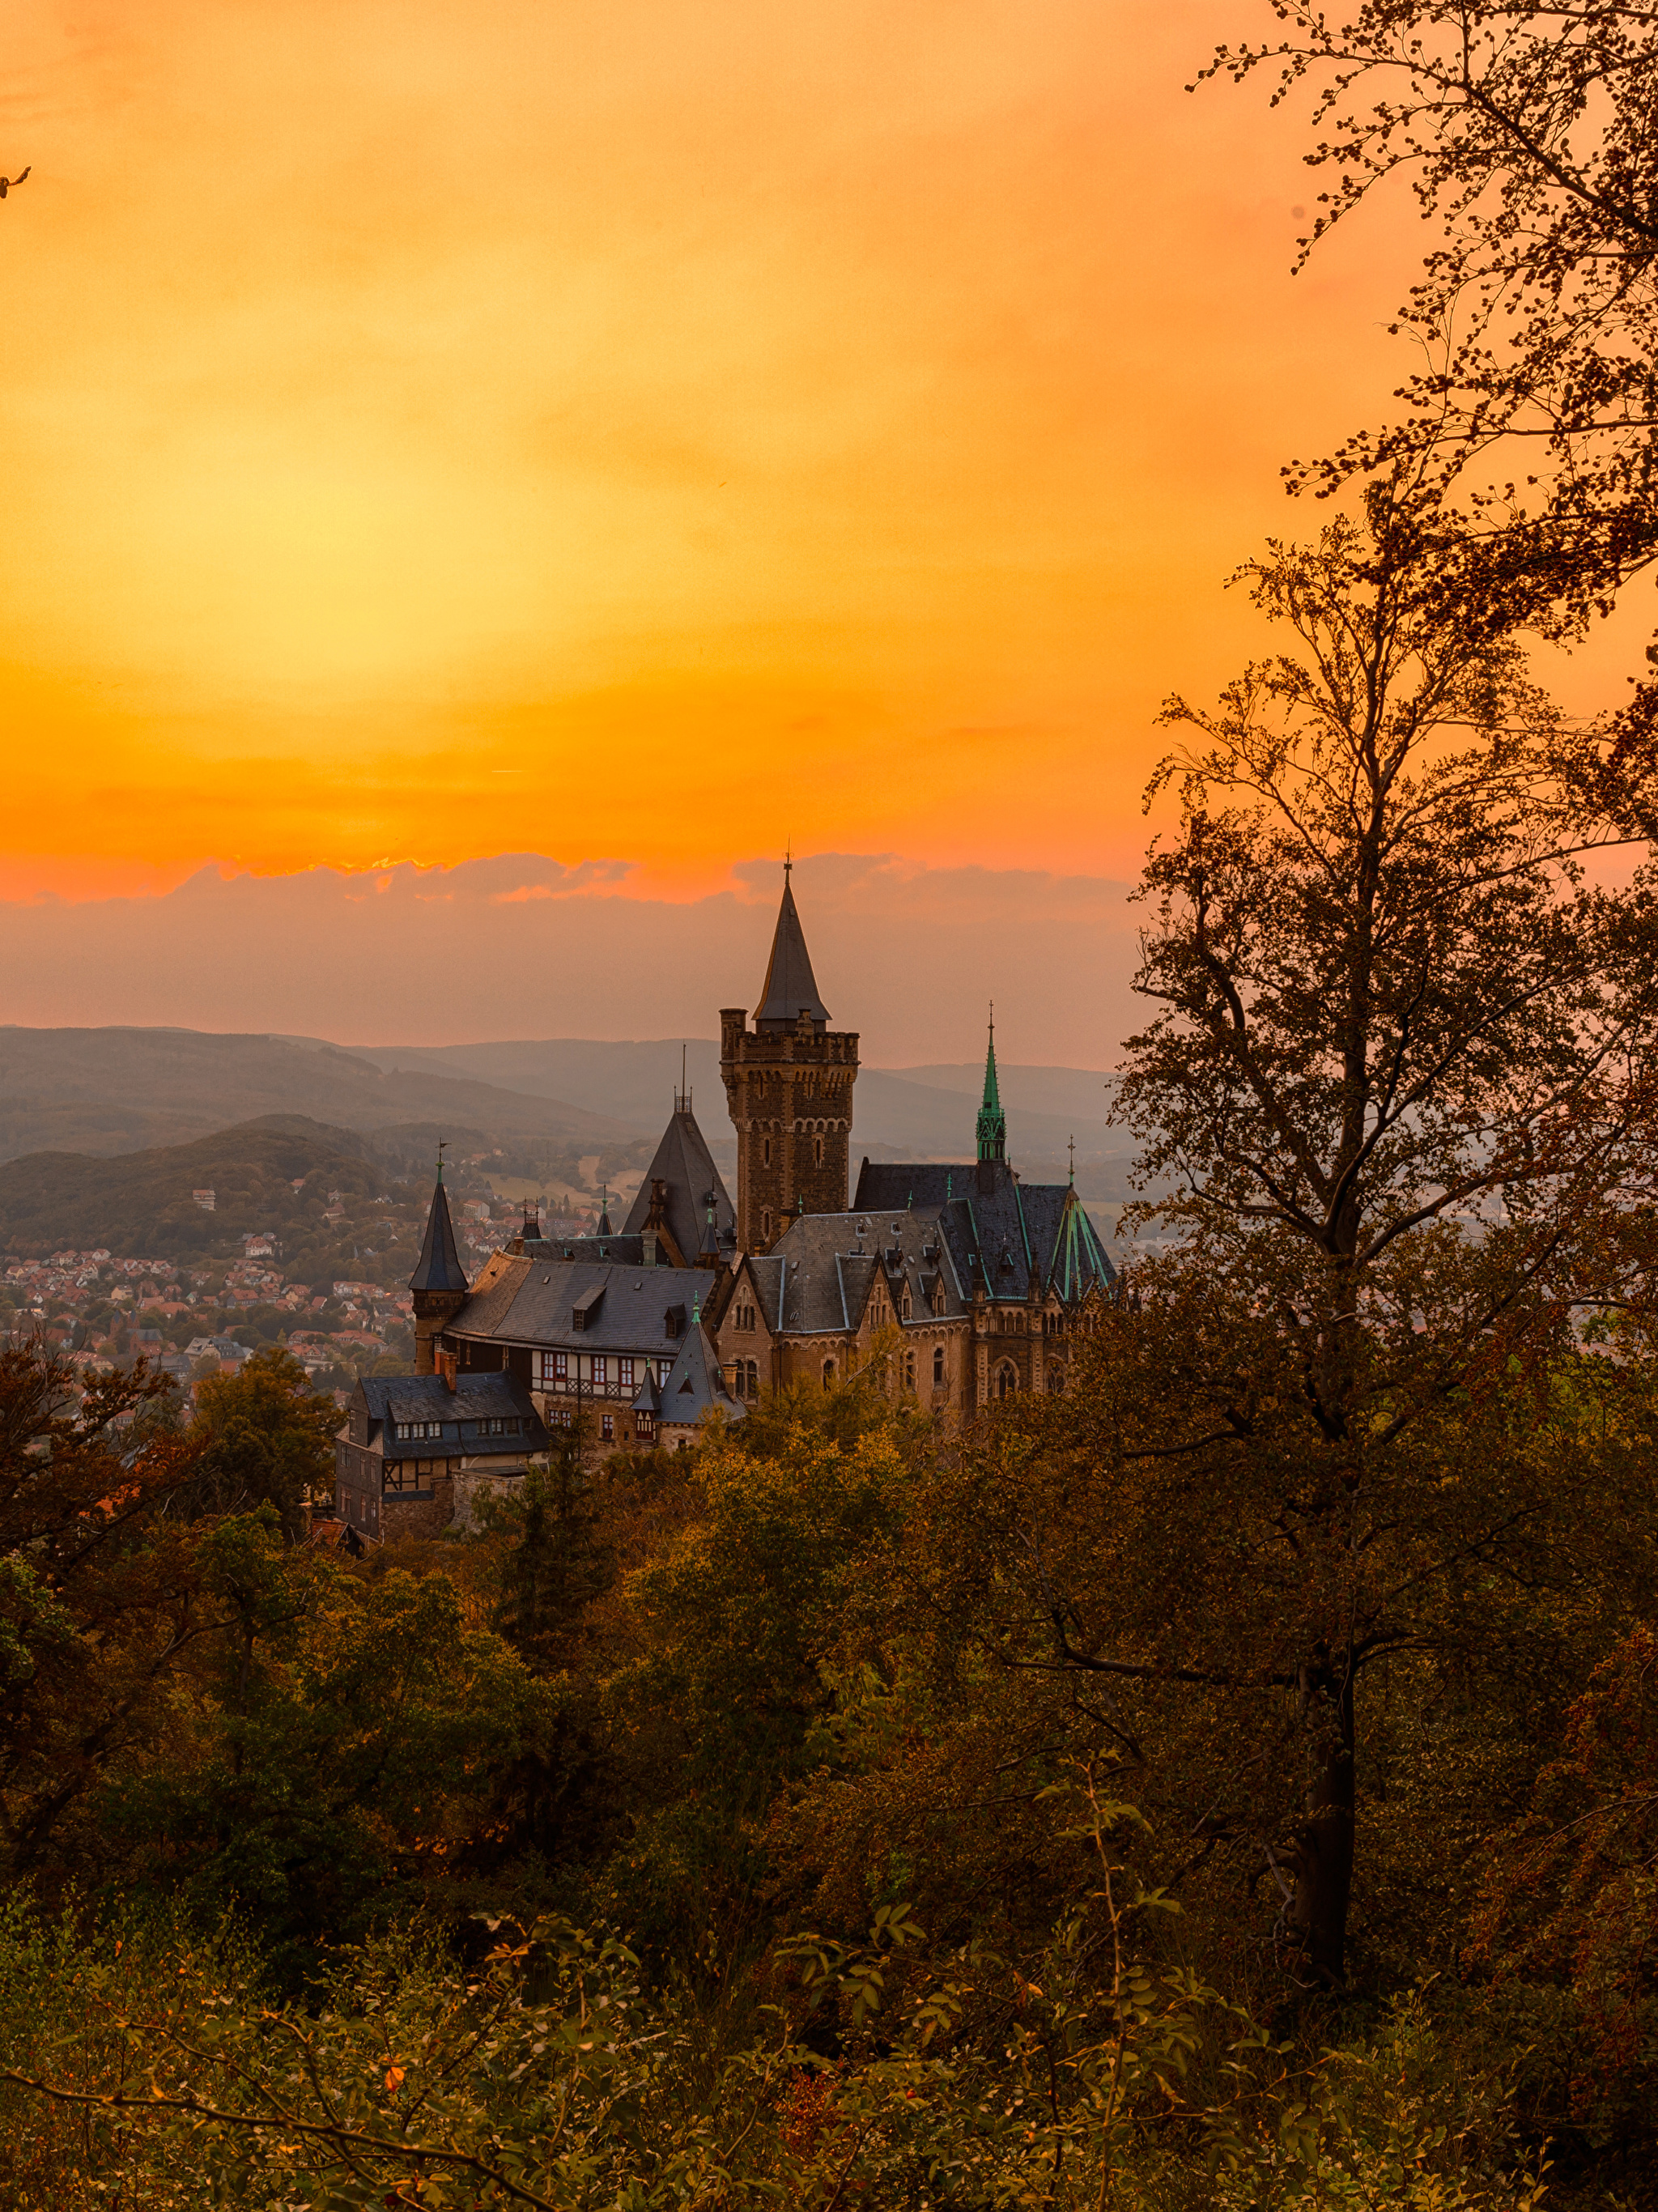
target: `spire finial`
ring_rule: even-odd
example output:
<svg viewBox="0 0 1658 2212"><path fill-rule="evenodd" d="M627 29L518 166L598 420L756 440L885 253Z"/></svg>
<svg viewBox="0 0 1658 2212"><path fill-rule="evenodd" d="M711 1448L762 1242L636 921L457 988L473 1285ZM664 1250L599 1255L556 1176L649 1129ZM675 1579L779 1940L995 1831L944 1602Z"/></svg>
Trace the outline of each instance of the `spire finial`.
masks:
<svg viewBox="0 0 1658 2212"><path fill-rule="evenodd" d="M449 1140L439 1139L437 1152L436 1180L440 1185L443 1180L444 1162L442 1158Z"/></svg>
<svg viewBox="0 0 1658 2212"><path fill-rule="evenodd" d="M1068 1139L1068 1148L1070 1161L1069 1182L1071 1186L1074 1190L1074 1163L1075 1146L1074 1134Z"/></svg>
<svg viewBox="0 0 1658 2212"><path fill-rule="evenodd" d="M786 845L785 866L786 888L789 885L792 869L792 837Z"/></svg>

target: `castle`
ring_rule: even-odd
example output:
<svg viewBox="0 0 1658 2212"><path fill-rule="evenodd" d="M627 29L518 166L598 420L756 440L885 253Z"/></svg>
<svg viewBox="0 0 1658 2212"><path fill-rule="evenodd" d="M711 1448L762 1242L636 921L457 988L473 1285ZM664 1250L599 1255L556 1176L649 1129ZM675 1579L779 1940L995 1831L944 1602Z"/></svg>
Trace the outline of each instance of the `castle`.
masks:
<svg viewBox="0 0 1658 2212"><path fill-rule="evenodd" d="M494 1255L470 1283L460 1261L440 1169L412 1289L416 1323L416 1376L359 1385L336 1452L339 1516L364 1537L446 1525L477 1480L516 1473L553 1431L585 1420L599 1450L688 1443L711 1411L739 1420L763 1389L803 1383L823 1387L873 1365L888 1387L959 1423L1019 1391L1063 1389L1078 1336L1090 1329L1115 1274L1072 1184L1024 1184L1007 1161L992 1027L974 1158L959 1163L862 1163L847 1206L859 1036L833 1028L817 986L786 866L782 897L758 1009L720 1011L720 1071L738 1147L736 1202L728 1196L685 1093L677 1091L668 1126L619 1232L604 1213L592 1236L555 1242L530 1231Z"/></svg>

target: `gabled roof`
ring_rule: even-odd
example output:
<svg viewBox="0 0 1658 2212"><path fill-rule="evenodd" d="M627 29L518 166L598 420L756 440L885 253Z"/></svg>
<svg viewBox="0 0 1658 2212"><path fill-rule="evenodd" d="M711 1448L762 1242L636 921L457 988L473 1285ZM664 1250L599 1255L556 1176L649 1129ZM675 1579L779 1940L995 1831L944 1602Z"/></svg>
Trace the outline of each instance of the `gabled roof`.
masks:
<svg viewBox="0 0 1658 2212"><path fill-rule="evenodd" d="M1114 1267L1080 1200L1069 1184L1023 1184L1003 1159L980 1163L873 1163L864 1160L853 1201L865 1219L898 1218L898 1210L909 1206L935 1218L968 1293L979 1283L992 1301L1024 1301L1034 1272L1042 1288L1075 1304L1091 1288L1108 1289L1116 1279Z"/></svg>
<svg viewBox="0 0 1658 2212"><path fill-rule="evenodd" d="M446 1192L440 1172L434 1190L422 1251L409 1285L410 1291L466 1291L468 1284L457 1247Z"/></svg>
<svg viewBox="0 0 1658 2212"><path fill-rule="evenodd" d="M354 1395L379 1432L371 1435L371 1446L389 1459L431 1455L441 1452L521 1460L525 1453L547 1449L548 1437L528 1391L508 1373L458 1373L452 1392L441 1375L362 1377ZM472 1432L477 1422L505 1416L517 1417L521 1425L517 1435L481 1437ZM442 1423L444 1432L440 1439L399 1438L392 1434L392 1424Z"/></svg>
<svg viewBox="0 0 1658 2212"><path fill-rule="evenodd" d="M642 1353L657 1358L683 1340L683 1330L670 1337L666 1318L671 1309L687 1318L694 1304L709 1302L719 1278L714 1271L552 1261L529 1253L495 1255L482 1272L477 1291L454 1316L446 1331L461 1339L576 1350ZM574 1309L597 1288L604 1293L583 1328L574 1327Z"/></svg>
<svg viewBox="0 0 1658 2212"><path fill-rule="evenodd" d="M716 1249L735 1247L736 1213L693 1113L688 1105L675 1109L623 1225L623 1236L631 1238L641 1235L651 1208L653 1181L666 1184L665 1220L684 1265L691 1267L708 1244L708 1206L712 1195Z"/></svg>
<svg viewBox="0 0 1658 2212"><path fill-rule="evenodd" d="M695 1425L710 1408L718 1408L731 1421L746 1417L746 1404L727 1394L717 1355L706 1328L699 1323L689 1331L665 1383L661 1386L659 1419L666 1424Z"/></svg>
<svg viewBox="0 0 1658 2212"><path fill-rule="evenodd" d="M758 1288L767 1295L767 1320L774 1333L810 1335L841 1333L860 1325L876 1277L884 1272L896 1307L906 1283L911 1291L914 1322L936 1320L931 1297L935 1283L943 1283L944 1317L959 1317L965 1310L964 1284L953 1266L936 1208L912 1210L808 1215L794 1221L763 1262L749 1262ZM762 1268L777 1270L774 1279L762 1273Z"/></svg>
<svg viewBox="0 0 1658 2212"><path fill-rule="evenodd" d="M804 1012L815 1024L826 1024L830 1018L819 996L786 871L786 881L760 1006L753 1017L757 1024L776 1024L793 1026Z"/></svg>

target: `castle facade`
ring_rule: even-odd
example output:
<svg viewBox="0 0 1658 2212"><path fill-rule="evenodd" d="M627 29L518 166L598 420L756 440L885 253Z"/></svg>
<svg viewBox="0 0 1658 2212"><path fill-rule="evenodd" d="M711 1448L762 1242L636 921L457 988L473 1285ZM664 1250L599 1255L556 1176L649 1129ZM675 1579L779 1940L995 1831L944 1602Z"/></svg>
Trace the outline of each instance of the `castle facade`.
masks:
<svg viewBox="0 0 1658 2212"><path fill-rule="evenodd" d="M528 1232L495 1254L470 1283L459 1260L440 1169L421 1256L412 1278L417 1373L460 1399L489 1374L508 1378L525 1440L582 1422L599 1450L688 1444L712 1412L738 1420L764 1389L804 1385L820 1389L865 1370L946 1419L963 1423L1018 1392L1060 1390L1116 1278L1072 1184L1025 1184L1008 1161L992 1028L973 1158L957 1163L862 1163L849 1189L859 1036L834 1028L817 990L787 868L759 1006L720 1011L721 1075L738 1147L736 1200L728 1195L685 1094L677 1093L663 1139L619 1231L604 1214L594 1235L562 1242ZM355 1528L395 1533L398 1500L348 1497L353 1484L375 1484L374 1454L342 1434L339 1516ZM523 1471L507 1456L493 1463L501 1479Z"/></svg>

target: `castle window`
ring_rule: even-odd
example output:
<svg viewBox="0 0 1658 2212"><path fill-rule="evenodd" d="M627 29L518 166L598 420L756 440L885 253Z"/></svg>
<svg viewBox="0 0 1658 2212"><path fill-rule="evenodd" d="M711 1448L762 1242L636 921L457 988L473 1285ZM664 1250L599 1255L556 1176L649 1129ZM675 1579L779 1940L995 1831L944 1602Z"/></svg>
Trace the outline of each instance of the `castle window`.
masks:
<svg viewBox="0 0 1658 2212"><path fill-rule="evenodd" d="M630 1391L635 1388L635 1361L632 1356L623 1356L618 1358L618 1380L622 1389Z"/></svg>
<svg viewBox="0 0 1658 2212"><path fill-rule="evenodd" d="M672 1362L665 1358L659 1358L657 1362L657 1378L659 1385L665 1386L671 1372Z"/></svg>
<svg viewBox="0 0 1658 2212"><path fill-rule="evenodd" d="M942 1387L945 1379L945 1356L943 1346L935 1347L933 1357L933 1384L935 1388Z"/></svg>
<svg viewBox="0 0 1658 2212"><path fill-rule="evenodd" d="M615 1436L615 1424L614 1416L607 1413L601 1417L601 1442L613 1442Z"/></svg>
<svg viewBox="0 0 1658 2212"><path fill-rule="evenodd" d="M772 1145L770 1137L762 1139L762 1166L768 1168L772 1165Z"/></svg>
<svg viewBox="0 0 1658 2212"><path fill-rule="evenodd" d="M1017 1371L1011 1363L1005 1363L997 1370L996 1382L996 1395L999 1399L1005 1399L1014 1395L1018 1389L1018 1379Z"/></svg>
<svg viewBox="0 0 1658 2212"><path fill-rule="evenodd" d="M608 1359L605 1356L594 1355L592 1364L592 1380L595 1391L608 1389Z"/></svg>
<svg viewBox="0 0 1658 2212"><path fill-rule="evenodd" d="M772 1215L769 1209L763 1209L761 1217L761 1231L762 1241L769 1241L772 1231Z"/></svg>
<svg viewBox="0 0 1658 2212"><path fill-rule="evenodd" d="M908 1352L904 1358L904 1389L912 1393L916 1389L916 1361L914 1352Z"/></svg>
<svg viewBox="0 0 1658 2212"><path fill-rule="evenodd" d="M561 1352L542 1354L542 1369L544 1382L550 1380L562 1382L567 1381L568 1368L568 1355Z"/></svg>
<svg viewBox="0 0 1658 2212"><path fill-rule="evenodd" d="M820 1135L814 1138L813 1144L814 1165L822 1168L824 1151L823 1137Z"/></svg>
<svg viewBox="0 0 1658 2212"><path fill-rule="evenodd" d="M738 1303L736 1311L736 1327L739 1331L752 1332L756 1326L756 1315L755 1307L751 1304Z"/></svg>
<svg viewBox="0 0 1658 2212"><path fill-rule="evenodd" d="M823 1388L827 1390L833 1388L835 1377L835 1361L831 1358L823 1363L822 1376Z"/></svg>
<svg viewBox="0 0 1658 2212"><path fill-rule="evenodd" d="M750 1360L745 1363L745 1395L751 1401L758 1399L760 1388L757 1362Z"/></svg>
<svg viewBox="0 0 1658 2212"><path fill-rule="evenodd" d="M1048 1370L1047 1376L1047 1388L1049 1392L1057 1395L1063 1393L1065 1386L1065 1373L1063 1366L1055 1365Z"/></svg>
<svg viewBox="0 0 1658 2212"><path fill-rule="evenodd" d="M910 1291L906 1288L902 1297L901 1311L902 1320L907 1322L912 1319L912 1302Z"/></svg>

